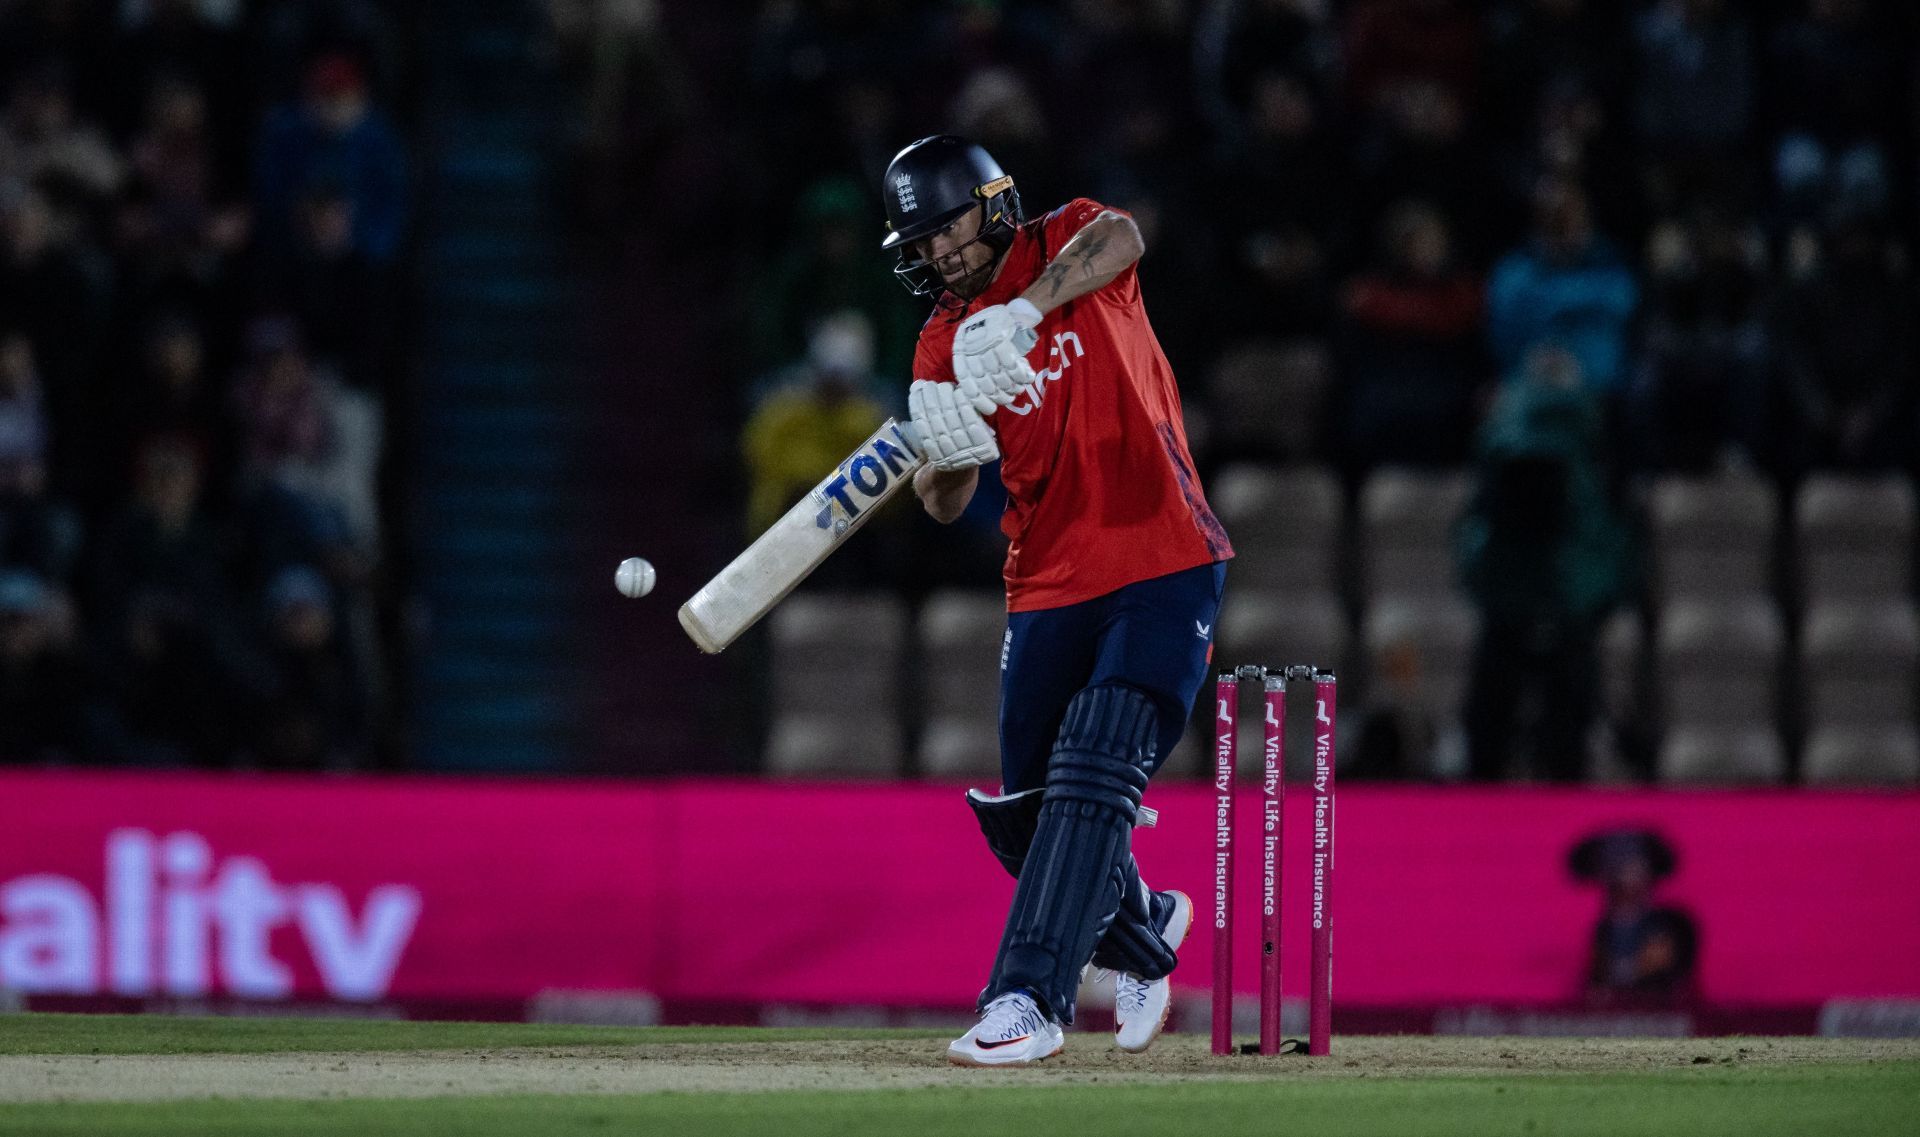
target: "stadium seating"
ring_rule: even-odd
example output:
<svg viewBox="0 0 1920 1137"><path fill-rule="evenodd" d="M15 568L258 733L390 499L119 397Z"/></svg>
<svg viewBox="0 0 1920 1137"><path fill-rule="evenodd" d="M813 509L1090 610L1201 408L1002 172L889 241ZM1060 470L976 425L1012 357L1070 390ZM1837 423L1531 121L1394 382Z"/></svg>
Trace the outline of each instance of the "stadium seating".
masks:
<svg viewBox="0 0 1920 1137"><path fill-rule="evenodd" d="M1782 574L1773 569L1781 519L1772 487L1759 479L1659 477L1647 489L1652 584L1649 611L1617 611L1601 631L1599 650L1602 721L1652 724L1657 777L1674 783L1763 783L1786 779L1796 739L1800 778L1819 784L1909 784L1920 780L1920 624L1911 595L1915 525L1914 487L1905 480L1815 475L1795 494ZM1310 662L1340 670L1348 698L1399 703L1457 740L1478 618L1454 581L1450 531L1471 490L1467 473L1386 469L1364 483L1350 531L1340 481L1327 467L1239 464L1226 466L1210 484L1210 496L1240 551L1217 630L1216 664ZM908 616L899 600L801 593L773 617L775 719L766 763L774 774L890 776L911 744L921 775L992 785L998 780L999 649L1006 622L997 592L949 590L928 597L912 630L922 653L941 666L909 668ZM1209 762L1206 698L1191 729L1164 766L1172 777L1203 775ZM1259 764L1257 716L1249 715L1241 750L1244 774ZM1636 775L1616 757L1601 760L1594 776L1618 782ZM832 710L812 705L823 685L838 693ZM1794 634L1776 596L1790 596Z"/></svg>
<svg viewBox="0 0 1920 1137"><path fill-rule="evenodd" d="M1250 465L1234 465L1221 470L1209 488L1208 499L1233 541L1237 555L1230 574L1231 589L1266 589L1294 593L1336 590L1345 509L1339 484L1329 469L1307 466L1275 469Z"/></svg>
<svg viewBox="0 0 1920 1137"><path fill-rule="evenodd" d="M1362 488L1359 507L1362 572L1365 594L1372 603L1383 597L1448 597L1456 591L1456 578L1452 554L1452 528L1465 506L1472 487L1468 474L1388 469L1375 473Z"/></svg>
<svg viewBox="0 0 1920 1137"><path fill-rule="evenodd" d="M1898 477L1867 479L1827 475L1810 476L1796 494L1793 515L1795 556L1800 594L1807 603L1836 599L1871 599L1904 596L1911 586L1915 527L1915 496L1912 482Z"/></svg>
<svg viewBox="0 0 1920 1137"><path fill-rule="evenodd" d="M1213 368L1208 385L1209 446L1217 453L1235 456L1282 456L1294 459L1313 452L1318 441L1313 433L1324 412L1332 371L1324 349L1312 345L1256 341L1228 349Z"/></svg>
<svg viewBox="0 0 1920 1137"><path fill-rule="evenodd" d="M1777 695L1785 634L1778 609L1766 595L1752 594L1718 599L1679 600L1663 607L1654 637L1660 709L1666 737L1659 761L1661 777L1685 780L1728 778L1750 780L1784 774L1784 752L1777 730Z"/></svg>
<svg viewBox="0 0 1920 1137"><path fill-rule="evenodd" d="M1861 727L1841 725L1822 727L1811 732L1802 753L1801 772L1803 781L1812 784L1851 784L1910 785L1920 781L1920 741L1911 723Z"/></svg>
<svg viewBox="0 0 1920 1137"><path fill-rule="evenodd" d="M1223 664L1257 663L1268 667L1304 663L1339 669L1346 661L1350 638L1346 616L1336 595L1325 592L1229 589L1221 614L1216 639L1216 662Z"/></svg>
<svg viewBox="0 0 1920 1137"><path fill-rule="evenodd" d="M900 733L896 723L872 716L845 717L825 712L791 712L774 718L766 755L766 771L773 776L894 778L900 773Z"/></svg>
<svg viewBox="0 0 1920 1137"><path fill-rule="evenodd" d="M1000 768L997 720L1000 648L1007 624L1004 598L994 592L949 590L935 593L924 604L917 623L923 656L939 665L916 668L920 705L925 715L919 747L919 767L922 775L997 783Z"/></svg>
<svg viewBox="0 0 1920 1137"><path fill-rule="evenodd" d="M903 750L899 689L904 670L905 615L903 602L891 596L800 592L786 599L771 616L773 712L766 764L770 773L785 775L893 776L899 774Z"/></svg>
<svg viewBox="0 0 1920 1137"><path fill-rule="evenodd" d="M1805 617L1799 639L1798 695L1809 728L1901 726L1913 722L1915 682L1920 673L1920 627L1911 601L1885 600L1877 602L1831 602L1814 607Z"/></svg>
<svg viewBox="0 0 1920 1137"><path fill-rule="evenodd" d="M1478 615L1469 603L1456 596L1401 596L1382 597L1367 610L1361 631L1371 701L1377 704L1389 697L1410 700L1414 705L1403 708L1432 722L1437 738L1457 734L1478 628ZM1411 673L1410 683L1390 695L1377 680L1391 671Z"/></svg>
<svg viewBox="0 0 1920 1137"><path fill-rule="evenodd" d="M1765 593L1773 589L1773 553L1778 509L1774 494L1766 483L1753 477L1727 475L1709 479L1666 477L1655 480L1649 495L1649 519L1654 577L1652 590L1659 602L1742 593Z"/></svg>
<svg viewBox="0 0 1920 1137"><path fill-rule="evenodd" d="M1657 773L1663 782L1717 784L1778 782L1786 774L1786 755L1778 732L1767 726L1686 725L1669 731L1660 748Z"/></svg>

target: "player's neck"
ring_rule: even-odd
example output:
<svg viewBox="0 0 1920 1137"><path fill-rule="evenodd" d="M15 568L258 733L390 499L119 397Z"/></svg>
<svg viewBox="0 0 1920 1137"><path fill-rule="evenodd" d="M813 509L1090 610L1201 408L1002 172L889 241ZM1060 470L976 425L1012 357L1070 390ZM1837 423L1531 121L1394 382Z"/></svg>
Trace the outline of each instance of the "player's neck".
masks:
<svg viewBox="0 0 1920 1137"><path fill-rule="evenodd" d="M997 255L993 270L982 293L992 288L996 284L1005 268L1009 259L1008 250L1003 250Z"/></svg>

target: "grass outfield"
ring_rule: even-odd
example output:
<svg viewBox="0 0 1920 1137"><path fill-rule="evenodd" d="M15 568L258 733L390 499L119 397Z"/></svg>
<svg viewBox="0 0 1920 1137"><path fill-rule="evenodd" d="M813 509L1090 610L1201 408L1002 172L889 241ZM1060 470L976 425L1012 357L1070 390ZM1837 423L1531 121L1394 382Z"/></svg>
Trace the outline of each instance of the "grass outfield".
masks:
<svg viewBox="0 0 1920 1137"><path fill-rule="evenodd" d="M955 1070L943 1065L939 1033L705 1028L622 1029L501 1024L0 1015L0 1136L297 1134L307 1137L407 1135L669 1133L672 1137L896 1134L979 1137L1011 1122L1046 1137L1310 1133L1317 1137L1357 1135L1728 1134L1908 1134L1920 1110L1920 1043L1795 1039L1605 1040L1338 1038L1333 1058L1212 1058L1202 1038L1168 1035L1145 1057L1117 1055L1096 1035L1070 1035L1068 1053L1038 1068L1016 1071ZM142 1100L30 1100L51 1085L64 1098L131 1096Z"/></svg>
<svg viewBox="0 0 1920 1137"><path fill-rule="evenodd" d="M522 1047L611 1046L732 1041L803 1041L829 1035L840 1039L942 1038L943 1032L860 1029L825 1031L811 1029L715 1027L650 1027L632 1028L496 1022L426 1022L339 1018L255 1018L33 1013L0 1015L0 1055L54 1054L115 1055L345 1051L362 1052Z"/></svg>
<svg viewBox="0 0 1920 1137"><path fill-rule="evenodd" d="M217 1101L0 1107L0 1134L169 1137L253 1134L372 1137L398 1135L671 1133L678 1137L751 1133L766 1137L846 1137L854 1134L977 1137L1017 1118L1018 1130L1058 1137L1164 1134L1201 1135L1307 1133L1328 1137L1351 1134L1513 1135L1609 1135L1910 1134L1920 1099L1920 1078L1912 1067L1836 1066L1793 1070L1533 1077L1509 1080L1462 1078L1231 1083L1201 1082L1144 1087L1121 1085L871 1091L426 1099L349 1101Z"/></svg>

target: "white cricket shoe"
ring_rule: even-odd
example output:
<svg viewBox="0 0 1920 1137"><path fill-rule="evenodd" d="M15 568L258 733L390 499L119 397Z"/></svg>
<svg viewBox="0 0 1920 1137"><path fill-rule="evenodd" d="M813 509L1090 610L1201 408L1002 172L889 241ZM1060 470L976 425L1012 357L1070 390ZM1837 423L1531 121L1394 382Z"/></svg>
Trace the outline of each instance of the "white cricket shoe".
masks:
<svg viewBox="0 0 1920 1137"><path fill-rule="evenodd" d="M1023 990L1001 995L988 1004L980 1022L960 1038L950 1044L947 1052L949 1063L964 1066L1023 1066L1042 1060L1060 1052L1064 1044L1064 1035L1061 1025L1046 1014L1032 997Z"/></svg>
<svg viewBox="0 0 1920 1137"><path fill-rule="evenodd" d="M1170 978L1147 980L1122 972L1115 974L1115 1043L1122 1051L1137 1053L1146 1051L1163 1028L1171 1007ZM1175 903L1163 936L1169 947L1177 950L1183 942L1192 923L1193 903L1185 893L1177 890L1168 890Z"/></svg>

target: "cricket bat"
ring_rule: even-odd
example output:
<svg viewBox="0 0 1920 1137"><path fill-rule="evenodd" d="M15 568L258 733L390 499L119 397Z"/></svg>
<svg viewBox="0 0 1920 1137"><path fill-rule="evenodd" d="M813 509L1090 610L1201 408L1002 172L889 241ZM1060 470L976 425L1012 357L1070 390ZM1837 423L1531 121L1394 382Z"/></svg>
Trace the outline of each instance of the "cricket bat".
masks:
<svg viewBox="0 0 1920 1137"><path fill-rule="evenodd" d="M925 461L920 440L911 424L888 419L871 437L679 609L679 622L702 652L720 653L782 600L883 505L909 483Z"/></svg>

